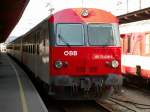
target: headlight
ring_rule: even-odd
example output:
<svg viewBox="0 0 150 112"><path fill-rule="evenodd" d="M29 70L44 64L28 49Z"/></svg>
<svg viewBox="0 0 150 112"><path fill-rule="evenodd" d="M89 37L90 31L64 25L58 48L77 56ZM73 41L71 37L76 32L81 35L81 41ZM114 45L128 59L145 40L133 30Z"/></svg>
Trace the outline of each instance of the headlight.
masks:
<svg viewBox="0 0 150 112"><path fill-rule="evenodd" d="M62 61L56 61L55 63L55 67L59 69L62 68L63 64Z"/></svg>
<svg viewBox="0 0 150 112"><path fill-rule="evenodd" d="M113 68L117 68L119 66L119 62L117 60L113 60L112 63L111 63Z"/></svg>

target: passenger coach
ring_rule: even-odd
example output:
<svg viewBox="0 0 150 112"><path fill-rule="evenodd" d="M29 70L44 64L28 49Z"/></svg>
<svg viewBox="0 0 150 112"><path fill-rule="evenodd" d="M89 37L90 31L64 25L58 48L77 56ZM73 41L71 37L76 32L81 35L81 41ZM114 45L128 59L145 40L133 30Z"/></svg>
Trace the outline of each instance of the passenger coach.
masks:
<svg viewBox="0 0 150 112"><path fill-rule="evenodd" d="M139 81L136 79L140 79L140 80L145 82L146 84L150 79L150 20L146 20L144 21L143 21L121 25L120 29L121 33L121 40L122 52L122 73L131 78L131 82L135 82ZM140 84L141 86L141 83Z"/></svg>

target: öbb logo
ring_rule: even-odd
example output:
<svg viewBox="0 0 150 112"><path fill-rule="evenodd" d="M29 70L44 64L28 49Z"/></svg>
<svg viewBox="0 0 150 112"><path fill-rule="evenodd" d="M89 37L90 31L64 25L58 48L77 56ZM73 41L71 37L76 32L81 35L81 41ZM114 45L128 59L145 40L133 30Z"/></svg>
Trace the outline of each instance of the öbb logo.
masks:
<svg viewBox="0 0 150 112"><path fill-rule="evenodd" d="M77 56L78 55L77 51L64 51L64 55L67 56Z"/></svg>

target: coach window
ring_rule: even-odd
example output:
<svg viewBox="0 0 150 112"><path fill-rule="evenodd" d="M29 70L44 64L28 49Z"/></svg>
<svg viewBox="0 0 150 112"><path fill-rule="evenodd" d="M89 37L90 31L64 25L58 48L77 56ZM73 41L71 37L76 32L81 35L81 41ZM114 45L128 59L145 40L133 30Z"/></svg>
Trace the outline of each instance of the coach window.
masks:
<svg viewBox="0 0 150 112"><path fill-rule="evenodd" d="M32 55L32 45L30 45L30 52Z"/></svg>
<svg viewBox="0 0 150 112"><path fill-rule="evenodd" d="M43 41L43 46L45 46L45 38Z"/></svg>
<svg viewBox="0 0 150 112"><path fill-rule="evenodd" d="M32 53L32 46L30 44L30 53Z"/></svg>
<svg viewBox="0 0 150 112"><path fill-rule="evenodd" d="M29 47L28 53L30 53L31 49L30 44Z"/></svg>
<svg viewBox="0 0 150 112"><path fill-rule="evenodd" d="M29 49L29 44L27 47L27 51L29 54L30 47Z"/></svg>
<svg viewBox="0 0 150 112"><path fill-rule="evenodd" d="M39 56L39 45L37 45L37 53Z"/></svg>
<svg viewBox="0 0 150 112"><path fill-rule="evenodd" d="M30 52L32 55L32 45L30 45Z"/></svg>
<svg viewBox="0 0 150 112"><path fill-rule="evenodd" d="M34 54L34 45L32 45L32 54Z"/></svg>
<svg viewBox="0 0 150 112"><path fill-rule="evenodd" d="M33 45L33 55L35 52L35 45Z"/></svg>
<svg viewBox="0 0 150 112"><path fill-rule="evenodd" d="M28 54L28 46L26 46L26 51Z"/></svg>
<svg viewBox="0 0 150 112"><path fill-rule="evenodd" d="M57 24L57 40L56 40L58 45L83 45L84 43L84 34L83 25L81 24Z"/></svg>
<svg viewBox="0 0 150 112"><path fill-rule="evenodd" d="M145 52L146 54L150 53L150 34L146 34L145 41Z"/></svg>
<svg viewBox="0 0 150 112"><path fill-rule="evenodd" d="M31 53L31 45L29 45L29 53Z"/></svg>
<svg viewBox="0 0 150 112"><path fill-rule="evenodd" d="M33 55L33 46L31 44L31 52Z"/></svg>
<svg viewBox="0 0 150 112"><path fill-rule="evenodd" d="M30 46L28 45L27 50L28 54L30 50Z"/></svg>

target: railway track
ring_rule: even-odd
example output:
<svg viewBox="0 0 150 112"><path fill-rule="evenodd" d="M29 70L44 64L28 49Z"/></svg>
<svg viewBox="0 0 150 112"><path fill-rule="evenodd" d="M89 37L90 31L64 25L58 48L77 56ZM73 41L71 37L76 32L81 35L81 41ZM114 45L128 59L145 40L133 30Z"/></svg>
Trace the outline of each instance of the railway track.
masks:
<svg viewBox="0 0 150 112"><path fill-rule="evenodd" d="M121 102L111 99L108 99L110 100L100 102L96 102L99 104L103 106L109 110L111 111L109 112L138 112L138 111L133 109L133 107L129 107L125 104Z"/></svg>
<svg viewBox="0 0 150 112"><path fill-rule="evenodd" d="M122 92L122 95L118 95L118 96L116 95L104 101L95 101L99 104L103 106L109 110L111 111L109 112L150 112L150 93L149 95L146 93L142 91L127 89L125 89L124 95Z"/></svg>
<svg viewBox="0 0 150 112"><path fill-rule="evenodd" d="M51 99L49 100L46 98L49 96L47 96L44 101L46 104L49 111L55 111L53 110L60 112L150 112L150 105L143 104L145 105L135 103L128 100L122 100L114 98L113 97L107 100L103 101L66 101L58 102L54 100L51 102L50 103ZM134 85L129 85L125 88L129 88L135 91L139 91L144 93L145 94L150 95L150 91L143 89L140 88ZM46 96L43 92L41 96ZM54 102L56 103L53 103Z"/></svg>
<svg viewBox="0 0 150 112"><path fill-rule="evenodd" d="M106 100L102 101L55 101L55 106L58 107L59 107L60 112L150 112L150 103L149 103L144 100L144 102L140 100L139 100L135 99L138 98L137 97L135 93L139 94L138 92L134 90L131 91L134 91L135 92L131 94L134 95L134 97L132 95L131 97L129 93L127 96L127 94L122 96L116 95ZM124 93L128 93L130 90L124 89ZM144 94L140 94L141 95L145 97L147 96ZM132 97L133 97L134 101L131 99L129 98ZM140 92L142 92L141 90ZM50 110L52 110L51 108ZM148 100L148 97L147 98Z"/></svg>
<svg viewBox="0 0 150 112"><path fill-rule="evenodd" d="M66 102L61 105L64 110L64 112L110 112L112 111L108 110L104 107L98 104L96 103L98 102L92 101L74 101L70 102L71 101L67 102L66 104Z"/></svg>
<svg viewBox="0 0 150 112"><path fill-rule="evenodd" d="M127 84L123 86L126 88L132 88L130 89L141 91L145 93L150 94L150 88L148 88L145 86L140 87L134 84Z"/></svg>

